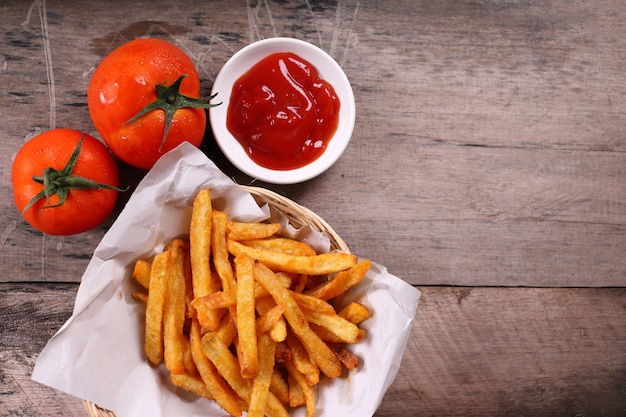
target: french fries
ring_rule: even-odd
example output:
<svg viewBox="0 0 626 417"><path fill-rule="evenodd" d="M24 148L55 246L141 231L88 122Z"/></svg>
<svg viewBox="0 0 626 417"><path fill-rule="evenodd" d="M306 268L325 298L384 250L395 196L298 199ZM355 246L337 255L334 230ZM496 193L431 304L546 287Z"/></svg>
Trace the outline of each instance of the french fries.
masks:
<svg viewBox="0 0 626 417"><path fill-rule="evenodd" d="M336 378L358 367L358 359L345 347L364 339L365 331L358 326L372 314L363 304L351 302L336 313L334 302L362 280L371 265L367 260L359 262L356 256L341 252L319 254L307 244L279 236L280 225L275 223L245 223L228 220L225 214L212 207L209 188L199 192L194 199L188 240L179 237L167 243L163 251L151 259L140 259L133 265L132 277L141 287L131 295L146 306L144 350L149 361L156 366L164 364L174 385L215 402L232 416L240 416L245 412L252 417L288 417L290 408L305 407L307 417L315 414L315 387L323 377Z"/></svg>

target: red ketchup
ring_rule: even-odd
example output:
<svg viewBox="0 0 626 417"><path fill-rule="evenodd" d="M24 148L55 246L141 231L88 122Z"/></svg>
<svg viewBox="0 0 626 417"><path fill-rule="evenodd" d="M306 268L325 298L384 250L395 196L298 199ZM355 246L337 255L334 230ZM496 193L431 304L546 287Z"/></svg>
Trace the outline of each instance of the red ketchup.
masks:
<svg viewBox="0 0 626 417"><path fill-rule="evenodd" d="M292 53L275 53L261 60L234 83L227 115L227 128L243 147L252 160L261 166L275 170L287 170L299 168L312 162L322 155L338 126L340 102L332 86L318 76L317 69L307 61Z"/></svg>

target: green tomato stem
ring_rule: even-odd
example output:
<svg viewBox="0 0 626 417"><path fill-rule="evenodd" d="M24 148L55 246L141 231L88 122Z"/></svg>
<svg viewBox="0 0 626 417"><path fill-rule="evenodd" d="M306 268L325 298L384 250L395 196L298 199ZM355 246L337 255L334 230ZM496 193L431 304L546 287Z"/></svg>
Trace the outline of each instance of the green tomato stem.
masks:
<svg viewBox="0 0 626 417"><path fill-rule="evenodd" d="M182 81L187 75L183 73L175 82L169 86L158 84L156 86L157 99L146 106L125 123L127 124L132 123L153 110L160 109L165 112L165 126L164 133L159 149L160 152L166 140L174 115L180 108L209 108L218 106L223 103L211 104L210 102L217 94L202 98L194 98L183 95L179 92Z"/></svg>
<svg viewBox="0 0 626 417"><path fill-rule="evenodd" d="M53 208L61 206L65 201L70 191L77 189L107 189L122 192L128 190L119 188L106 184L101 184L91 179L72 174L82 147L83 135L80 140L64 168L61 171L51 167L44 168L42 176L33 176L32 179L45 187L32 198L22 211L22 216L34 204L44 197L49 204L50 196L57 195L59 198L59 203L52 205L48 204L42 208Z"/></svg>

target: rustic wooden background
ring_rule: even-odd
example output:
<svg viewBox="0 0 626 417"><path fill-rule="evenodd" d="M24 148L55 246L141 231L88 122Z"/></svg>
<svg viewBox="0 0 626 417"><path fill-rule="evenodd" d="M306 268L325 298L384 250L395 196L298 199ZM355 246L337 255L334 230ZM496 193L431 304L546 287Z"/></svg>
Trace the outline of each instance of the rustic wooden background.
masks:
<svg viewBox="0 0 626 417"><path fill-rule="evenodd" d="M208 94L213 79L231 54L253 41L274 36L291 36L317 44L333 56L351 79L357 104L357 120L353 141L341 160L322 176L303 184L279 187L262 184L237 172L223 157L208 133L202 149L229 175L240 183L267 186L316 211L340 233L354 252L387 266L391 272L424 291L403 365L377 415L507 415L626 416L626 70L626 3L614 0L494 1L447 0L441 1L310 0L258 1L125 1L3 0L0 4L0 176L0 415L84 416L80 401L29 381L34 360L46 341L70 315L78 283L93 251L115 216L98 229L72 237L43 236L23 223L13 205L10 178L11 158L28 138L53 127L70 127L96 135L85 104L89 77L100 60L116 46L136 37L153 36L173 41L192 57L203 80L203 94ZM144 173L121 165L124 185L135 185Z"/></svg>

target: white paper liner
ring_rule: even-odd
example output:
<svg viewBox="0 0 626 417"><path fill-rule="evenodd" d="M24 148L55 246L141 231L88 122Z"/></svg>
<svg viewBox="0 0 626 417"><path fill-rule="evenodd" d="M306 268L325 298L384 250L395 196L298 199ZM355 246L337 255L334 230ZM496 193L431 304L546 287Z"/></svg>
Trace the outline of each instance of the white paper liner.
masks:
<svg viewBox="0 0 626 417"><path fill-rule="evenodd" d="M214 207L225 212L229 218L242 221L256 221L269 218L267 207L260 209L250 194L227 177L200 151L191 145L184 143L160 159L140 183L116 221L98 246L85 272L76 298L73 315L51 339L38 357L32 376L33 380L114 411L120 417L220 417L228 415L213 402L182 391L171 384L163 367L153 367L147 362L143 350L145 307L130 297L132 284L130 274L135 260L149 257L159 252L170 239L188 233L193 198L201 188L210 187ZM345 301L356 300L366 305L374 315L361 325L367 332L366 338L349 349L360 358L360 367L340 378L324 381L319 385L316 416L368 417L374 414L399 367L421 294L418 290L391 274L383 267L373 262L371 270ZM304 416L304 409L293 411L293 416ZM314 234L303 232L304 237L316 239Z"/></svg>

